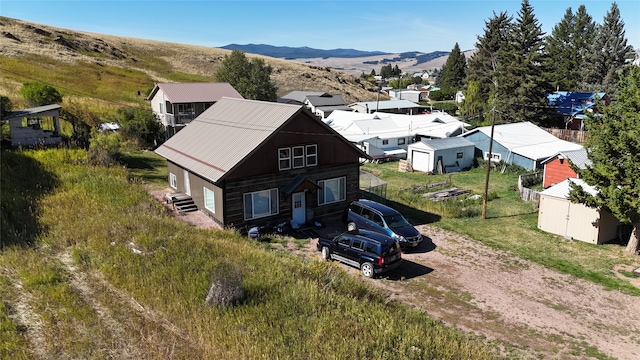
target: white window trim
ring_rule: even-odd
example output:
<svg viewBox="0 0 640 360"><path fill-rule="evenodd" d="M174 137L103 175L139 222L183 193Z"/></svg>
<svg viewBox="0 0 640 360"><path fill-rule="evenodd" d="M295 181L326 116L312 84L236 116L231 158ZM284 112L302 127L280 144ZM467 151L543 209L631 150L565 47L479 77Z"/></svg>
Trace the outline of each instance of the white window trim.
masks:
<svg viewBox="0 0 640 360"><path fill-rule="evenodd" d="M205 187L203 187L204 207L211 212L215 214L215 192ZM212 201L212 205L211 207L207 206L208 201L207 200L207 195L210 194L212 198L211 201Z"/></svg>
<svg viewBox="0 0 640 360"><path fill-rule="evenodd" d="M340 202L346 201L346 189L347 185L346 181L346 177L337 177L339 178L334 178L322 180L318 181L318 185L321 187L321 191L318 191L318 205L325 205ZM342 180L344 184L343 191L339 194L339 198L335 200L331 201L326 201L325 183L329 181L338 181ZM320 197L321 193L325 201L321 201Z"/></svg>
<svg viewBox="0 0 640 360"><path fill-rule="evenodd" d="M292 168L304 168L306 164L305 159L306 155L305 150L305 146L293 146L290 153L291 155L291 162ZM301 155L296 156L295 153L296 149L301 150ZM296 166L296 159L302 160L300 165Z"/></svg>
<svg viewBox="0 0 640 360"><path fill-rule="evenodd" d="M501 161L501 154L499 153L493 153L492 151L492 157L491 161L497 162ZM489 155L489 153L487 152L485 152L484 157L485 161L488 159Z"/></svg>
<svg viewBox="0 0 640 360"><path fill-rule="evenodd" d="M244 193L242 197L243 205L243 215L245 220L253 220L266 217L277 215L279 214L279 193L277 188L273 188L271 189L267 189L259 191ZM269 198L270 202L269 206L270 212L272 208L272 204L275 200L276 203L275 212L259 216L255 216L253 212L254 207L253 200L253 195L257 193L263 192L269 192ZM251 196L252 206L252 212L251 217L246 217L245 200L245 196ZM271 196L272 192L275 192L275 197Z"/></svg>
<svg viewBox="0 0 640 360"><path fill-rule="evenodd" d="M317 166L318 162L318 157L317 144L313 144L311 145L306 145L305 150L305 165L308 167ZM310 155L309 152L308 148L313 148L315 149L315 153ZM314 163L310 164L309 158L314 158Z"/></svg>
<svg viewBox="0 0 640 360"><path fill-rule="evenodd" d="M291 152L291 148L279 148L278 151L278 162L279 170L287 170L291 169L292 161L291 157L292 153ZM290 154L286 157L282 157L282 150L288 150L288 154ZM282 165L282 161L286 159L288 163L288 167L283 167Z"/></svg>
<svg viewBox="0 0 640 360"><path fill-rule="evenodd" d="M170 187L174 189L177 189L177 176L173 173L169 173L169 177Z"/></svg>

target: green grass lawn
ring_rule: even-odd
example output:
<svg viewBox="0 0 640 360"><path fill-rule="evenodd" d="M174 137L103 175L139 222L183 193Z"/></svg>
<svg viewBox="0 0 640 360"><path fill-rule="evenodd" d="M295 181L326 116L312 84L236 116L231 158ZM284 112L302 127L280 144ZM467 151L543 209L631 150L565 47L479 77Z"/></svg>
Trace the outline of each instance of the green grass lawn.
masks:
<svg viewBox="0 0 640 360"><path fill-rule="evenodd" d="M483 195L486 176L486 168L476 168L460 173L445 175L427 175L423 173L403 173L397 171L398 163L391 162L380 164L365 164L362 169L370 172L387 182L387 196L389 201L395 204L416 222L429 224L451 231L460 233L489 246L512 252L522 258L536 262L550 268L601 284L607 288L619 290L629 294L640 295L640 290L627 281L617 278L612 267L617 264L637 264L637 258L625 253L624 248L617 244L594 245L578 241L570 241L555 235L544 232L537 228L538 217L534 202L527 202L520 200L517 188L518 175L491 171L490 176L486 220L481 219L482 200L471 201L449 200L442 202L434 202L424 199L421 194L406 190L415 186L450 181L450 186L468 190L473 194Z"/></svg>

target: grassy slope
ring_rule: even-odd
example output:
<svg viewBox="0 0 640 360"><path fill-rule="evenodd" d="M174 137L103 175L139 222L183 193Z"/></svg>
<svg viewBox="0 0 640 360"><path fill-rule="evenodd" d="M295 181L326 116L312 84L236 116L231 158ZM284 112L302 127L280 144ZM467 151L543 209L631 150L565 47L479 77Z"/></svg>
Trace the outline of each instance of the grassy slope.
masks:
<svg viewBox="0 0 640 360"><path fill-rule="evenodd" d="M268 249L268 245L250 241L231 231L212 231L198 230L170 218L161 204L150 198L141 186L133 186L125 169L121 167L102 168L83 165L84 152L71 150L45 150L22 152L2 152L3 196L10 198L20 193L28 197L31 211L20 213L13 207L25 205L3 201L3 226L7 212L13 215L12 221L24 221L32 225L19 229L22 234L8 234L4 225L2 239L10 238L19 244L5 247L0 255L0 292L3 296L0 312L0 357L22 358L32 351L43 357L100 358L142 353L146 358L214 358L218 359L261 358L299 359L304 358L485 359L493 357L487 346L452 328L443 326L425 314L395 302L345 273L336 264L301 259L287 252ZM210 279L222 261L234 264L242 270L247 301L232 309L216 309L203 305ZM25 307L39 326L31 328L30 345L8 316L26 312ZM8 179L25 179L29 182L13 182L10 189L4 189ZM24 235L31 239L30 245L20 242ZM144 254L132 252L133 245ZM130 160L142 155L128 154Z"/></svg>

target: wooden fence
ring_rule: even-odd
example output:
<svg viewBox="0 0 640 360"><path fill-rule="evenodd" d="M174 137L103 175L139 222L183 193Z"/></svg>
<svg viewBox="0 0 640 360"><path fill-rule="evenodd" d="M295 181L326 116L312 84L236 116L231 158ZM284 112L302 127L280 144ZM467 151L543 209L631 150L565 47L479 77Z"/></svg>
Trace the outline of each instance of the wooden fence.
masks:
<svg viewBox="0 0 640 360"><path fill-rule="evenodd" d="M588 131L577 130L561 129L549 128L545 128L545 130L560 139L576 143L582 144L584 141Z"/></svg>
<svg viewBox="0 0 640 360"><path fill-rule="evenodd" d="M524 201L538 201L540 197L540 192L527 187L528 186L542 183L543 172L538 171L533 173L528 174L520 175L518 179L518 187L520 194L520 198Z"/></svg>

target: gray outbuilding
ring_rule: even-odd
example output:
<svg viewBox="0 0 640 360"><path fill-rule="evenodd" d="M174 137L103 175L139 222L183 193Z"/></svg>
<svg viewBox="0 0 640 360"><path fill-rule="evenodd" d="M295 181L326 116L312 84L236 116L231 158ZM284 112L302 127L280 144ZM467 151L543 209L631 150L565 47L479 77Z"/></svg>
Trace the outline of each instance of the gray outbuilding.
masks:
<svg viewBox="0 0 640 360"><path fill-rule="evenodd" d="M447 173L458 172L472 166L475 152L475 147L473 143L465 138L457 137L434 139L424 139L420 142L415 143L408 146L407 159L414 171L430 172L437 173Z"/></svg>

